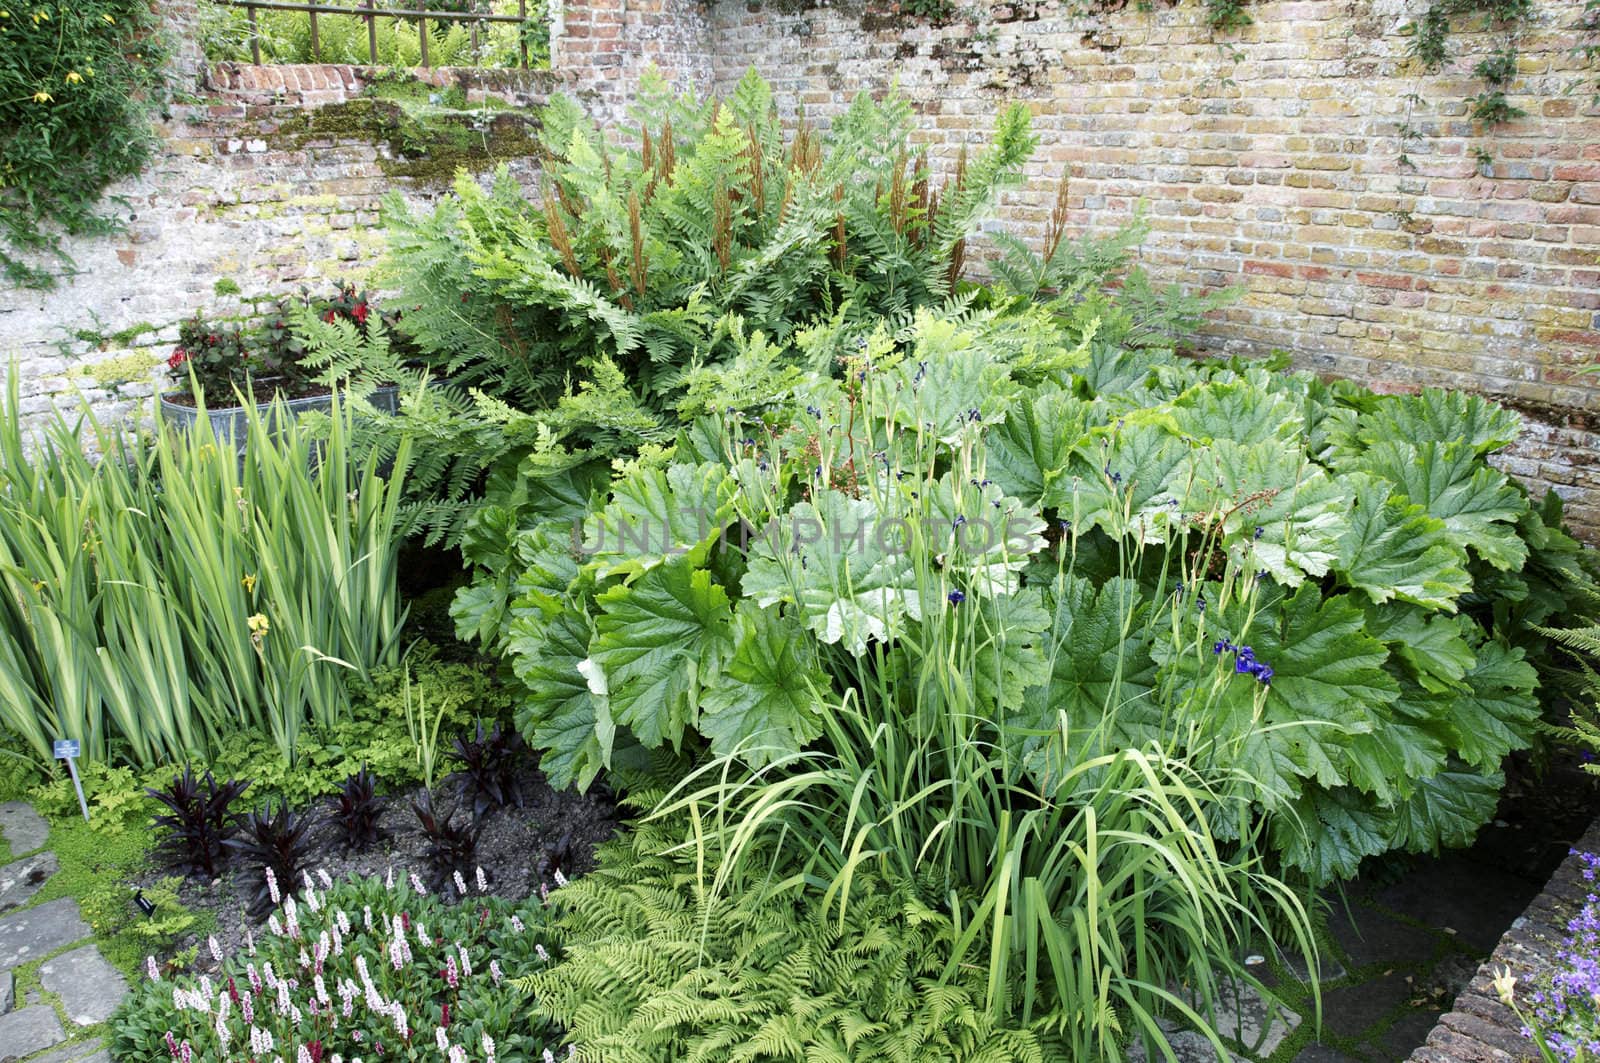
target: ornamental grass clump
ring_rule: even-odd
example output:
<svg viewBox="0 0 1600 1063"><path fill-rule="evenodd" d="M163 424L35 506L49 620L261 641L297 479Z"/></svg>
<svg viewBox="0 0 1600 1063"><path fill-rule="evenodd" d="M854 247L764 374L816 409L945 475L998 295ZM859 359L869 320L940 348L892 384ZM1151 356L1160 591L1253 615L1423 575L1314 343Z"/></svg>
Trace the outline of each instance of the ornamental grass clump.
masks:
<svg viewBox="0 0 1600 1063"><path fill-rule="evenodd" d="M527 1021L523 995L510 983L545 968L555 946L544 926L544 908L538 899L516 905L487 895L481 875L474 893L453 908L404 884L354 878L335 884L323 873L318 886L308 875L299 894L287 897L259 937L249 937L242 951L225 957L211 944L221 966L217 974L164 979L153 960L147 965L148 975L112 1018L112 1055L123 1060L235 1061L281 1059L325 1063L371 1059L449 1061L542 1060L560 1043L548 1027Z"/></svg>

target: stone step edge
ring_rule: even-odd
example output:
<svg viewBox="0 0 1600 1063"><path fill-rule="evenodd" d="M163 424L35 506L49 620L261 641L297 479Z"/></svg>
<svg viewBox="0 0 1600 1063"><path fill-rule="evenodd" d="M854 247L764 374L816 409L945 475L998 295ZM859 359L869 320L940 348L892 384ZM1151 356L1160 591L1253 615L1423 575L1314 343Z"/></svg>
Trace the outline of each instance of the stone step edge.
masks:
<svg viewBox="0 0 1600 1063"><path fill-rule="evenodd" d="M1519 993L1551 969L1570 920L1580 911L1591 892L1600 888L1582 879L1583 865L1577 853L1600 853L1600 818L1596 819L1573 848L1575 852L1563 861L1544 888L1504 934L1489 957L1430 1032L1425 1042L1411 1054L1406 1063L1516 1063L1537 1058L1536 1046L1520 1034L1523 1024L1510 1008L1501 1003L1492 982L1497 971L1508 970L1516 977Z"/></svg>

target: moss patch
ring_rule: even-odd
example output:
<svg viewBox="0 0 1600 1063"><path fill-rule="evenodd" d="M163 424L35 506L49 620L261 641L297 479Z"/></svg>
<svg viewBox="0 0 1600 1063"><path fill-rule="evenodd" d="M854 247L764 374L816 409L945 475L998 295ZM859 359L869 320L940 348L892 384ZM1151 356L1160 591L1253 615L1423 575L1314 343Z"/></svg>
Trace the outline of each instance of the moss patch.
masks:
<svg viewBox="0 0 1600 1063"><path fill-rule="evenodd" d="M130 975L138 972L147 954L161 951L183 935L209 932L209 916L199 917L180 906L172 889L147 890L145 895L157 903L156 914L147 918L133 906L132 879L147 866L148 832L140 829L106 830L80 819L52 819L49 846L56 853L60 869L33 899L32 905L63 897L76 898L105 959Z"/></svg>
<svg viewBox="0 0 1600 1063"><path fill-rule="evenodd" d="M159 359L147 352L135 351L119 357L92 363L81 367L81 371L101 387L145 379L159 363Z"/></svg>
<svg viewBox="0 0 1600 1063"><path fill-rule="evenodd" d="M536 154L538 121L528 112L487 108L464 110L422 101L368 96L280 118L276 130L259 134L277 149L298 150L315 141L360 140L389 149L377 160L385 175L441 184L452 180L457 170L484 171L505 160Z"/></svg>

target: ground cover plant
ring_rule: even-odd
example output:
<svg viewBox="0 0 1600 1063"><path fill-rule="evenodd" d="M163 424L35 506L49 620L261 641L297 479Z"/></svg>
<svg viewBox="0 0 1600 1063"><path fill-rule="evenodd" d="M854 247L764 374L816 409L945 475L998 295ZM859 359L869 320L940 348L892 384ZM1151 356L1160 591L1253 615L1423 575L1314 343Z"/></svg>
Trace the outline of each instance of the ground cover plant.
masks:
<svg viewBox="0 0 1600 1063"><path fill-rule="evenodd" d="M1581 862L1581 877L1589 887L1580 908L1567 924L1567 931L1549 971L1543 973L1518 996L1516 979L1504 970L1498 972L1494 983L1502 1002L1516 1010L1517 1015L1525 1024L1523 1033L1538 1050L1541 1063L1582 1063L1600 1056L1600 943L1600 895L1593 886L1600 875L1600 855L1575 852Z"/></svg>
<svg viewBox="0 0 1600 1063"><path fill-rule="evenodd" d="M284 906L249 947L226 958L217 976L165 978L154 961L129 1002L114 1017L111 1049L117 1059L315 1059L537 1060L558 1043L548 1030L528 1022L512 980L530 975L547 964L550 944L539 899L518 905L487 895L481 881L464 902L452 906L402 880L350 879L338 883L306 877L300 890L274 884Z"/></svg>

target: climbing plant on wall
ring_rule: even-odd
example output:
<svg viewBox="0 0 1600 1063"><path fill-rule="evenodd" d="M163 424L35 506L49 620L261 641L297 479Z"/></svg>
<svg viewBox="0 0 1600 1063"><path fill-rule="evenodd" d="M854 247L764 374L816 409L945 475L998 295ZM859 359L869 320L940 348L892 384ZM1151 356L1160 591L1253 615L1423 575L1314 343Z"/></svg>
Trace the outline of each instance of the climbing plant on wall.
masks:
<svg viewBox="0 0 1600 1063"><path fill-rule="evenodd" d="M1481 131L1525 116L1527 112L1511 101L1508 92L1517 76L1520 39L1535 17L1536 0L1427 0L1419 15L1400 29L1410 39L1408 54L1423 74L1440 72L1452 59L1451 35L1467 27L1487 26L1500 36L1497 45L1470 69L1483 88L1470 98L1470 116ZM1215 34L1236 31L1254 22L1245 7L1246 0L1203 0L1205 22ZM1575 28L1581 37L1575 53L1591 67L1600 59L1600 0L1586 0ZM1420 140L1423 133L1410 121L1413 108L1427 101L1415 91L1407 96L1408 110L1401 132L1402 147L1401 164L1411 165L1405 150ZM1481 165L1490 161L1489 154L1481 147L1476 153ZM1596 100L1600 100L1600 79L1593 83Z"/></svg>
<svg viewBox="0 0 1600 1063"><path fill-rule="evenodd" d="M1472 101L1472 117L1485 125L1493 125L1523 116L1526 112L1510 103L1505 91L1517 74L1518 40L1533 13L1533 0L1432 0L1424 14L1407 28L1413 35L1411 54L1430 73L1441 69L1450 58L1449 37L1454 20L1477 15L1485 18L1503 33L1501 45L1474 66L1472 73L1483 82L1484 88Z"/></svg>
<svg viewBox="0 0 1600 1063"><path fill-rule="evenodd" d="M138 173L154 148L148 113L161 96L165 51L151 5L140 0L0 0L0 272L10 284L47 288L70 262L61 245L62 236L114 231L120 221L105 209L103 193L114 180Z"/></svg>

